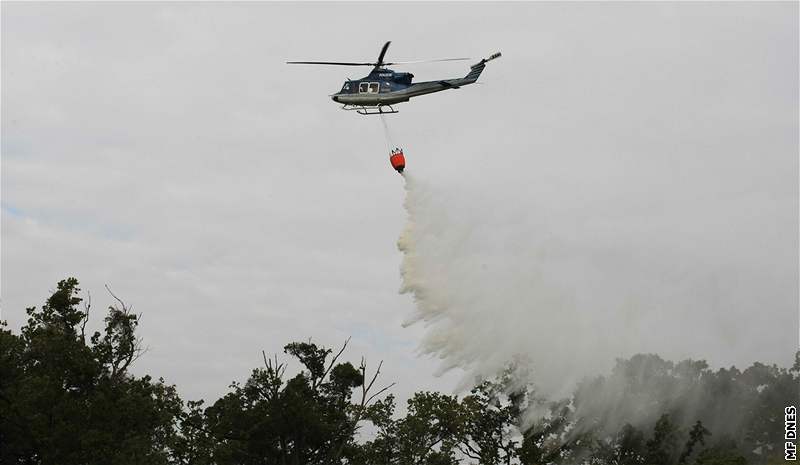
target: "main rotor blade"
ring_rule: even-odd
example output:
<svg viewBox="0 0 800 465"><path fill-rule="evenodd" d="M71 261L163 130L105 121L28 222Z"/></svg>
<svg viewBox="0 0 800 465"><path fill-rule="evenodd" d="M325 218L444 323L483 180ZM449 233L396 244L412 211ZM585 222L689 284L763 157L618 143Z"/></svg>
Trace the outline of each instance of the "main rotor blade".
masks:
<svg viewBox="0 0 800 465"><path fill-rule="evenodd" d="M423 63L441 62L454 61L461 61L470 60L470 58L446 58L444 59L424 60L414 61L396 62L392 62L384 63L385 66L396 65L414 64Z"/></svg>
<svg viewBox="0 0 800 465"><path fill-rule="evenodd" d="M352 66L375 66L375 63L365 63L343 62L333 62L311 61L287 61L286 64L306 64L325 65L329 65Z"/></svg>
<svg viewBox="0 0 800 465"><path fill-rule="evenodd" d="M392 41L387 41L382 48L377 61L375 65L377 67L381 67L384 63L383 64L383 59L391 42Z"/></svg>

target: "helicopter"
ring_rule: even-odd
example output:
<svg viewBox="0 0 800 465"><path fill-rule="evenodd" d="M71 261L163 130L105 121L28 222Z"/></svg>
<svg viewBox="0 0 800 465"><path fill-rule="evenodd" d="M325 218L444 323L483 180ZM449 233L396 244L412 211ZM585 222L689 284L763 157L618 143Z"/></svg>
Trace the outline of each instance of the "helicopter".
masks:
<svg viewBox="0 0 800 465"><path fill-rule="evenodd" d="M412 83L413 74L406 72L395 72L386 66L419 63L468 60L468 58L451 58L406 62L383 62L384 58L391 41L387 41L383 46L376 62L334 62L312 61L287 61L288 64L338 65L343 66L372 66L373 68L367 76L360 79L345 81L340 91L330 96L334 102L341 103L343 110L354 111L362 115L398 113L392 105L404 102L408 102L410 98L451 89L458 89L462 86L475 83L488 62L502 56L499 51L471 66L469 73L464 78L458 78Z"/></svg>

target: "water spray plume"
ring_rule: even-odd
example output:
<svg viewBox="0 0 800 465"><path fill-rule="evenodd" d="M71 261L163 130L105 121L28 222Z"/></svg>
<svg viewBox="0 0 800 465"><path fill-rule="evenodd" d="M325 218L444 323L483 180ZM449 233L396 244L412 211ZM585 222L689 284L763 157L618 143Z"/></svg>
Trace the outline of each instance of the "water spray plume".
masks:
<svg viewBox="0 0 800 465"><path fill-rule="evenodd" d="M467 388L477 379L496 375L514 358L521 355L531 362L531 380L541 395L553 399L568 397L583 378L608 373L618 357L630 357L638 353L653 353L674 361L686 358L707 359L711 364L726 363L735 346L752 342L751 327L765 315L749 314L749 306L761 293L781 290L786 283L760 279L748 270L747 254L708 242L705 255L678 256L685 251L672 246L681 237L668 239L648 232L635 222L604 223L605 230L575 228L572 219L551 215L524 201L525 197L503 194L516 201L502 201L484 190L454 189L432 185L408 173L405 177L407 222L397 244L402 253L400 293L412 295L416 308L403 324L425 326L419 352L440 359L440 374L458 367L466 372L460 387ZM621 421L630 421L631 412L623 409L624 399L613 390L598 394L596 405L584 407ZM725 256L727 269L715 268L712 257ZM768 310L777 315L786 310L780 306ZM752 363L740 356L737 364Z"/></svg>

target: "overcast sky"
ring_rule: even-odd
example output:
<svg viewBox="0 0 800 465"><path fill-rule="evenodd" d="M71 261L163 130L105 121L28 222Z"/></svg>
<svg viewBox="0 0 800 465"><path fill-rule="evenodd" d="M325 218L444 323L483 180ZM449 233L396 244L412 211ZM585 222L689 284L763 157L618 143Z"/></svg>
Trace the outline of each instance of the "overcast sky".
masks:
<svg viewBox="0 0 800 465"><path fill-rule="evenodd" d="M545 223L559 244L569 244L575 230L604 243L632 243L663 270L677 254L683 267L708 271L686 274L705 277L682 288L705 292L708 281L718 285L716 297L734 282L743 297L730 303L735 317L707 313L735 336L730 345L692 354L718 365L761 361L787 364L797 346L798 182L798 3L642 3L236 4L2 3L2 316L15 331L25 322L24 307L41 304L59 279L75 275L92 295L96 319L111 302L105 284L143 315L141 334L150 350L136 368L177 384L184 397L216 399L232 380L243 380L261 361L261 351L280 353L285 342L308 338L332 346L352 335L349 359L385 360L384 380L400 382L395 391L401 398L416 389L452 389L459 373L435 378L437 361L416 355L425 326L401 327L414 311L412 297L399 294L401 255L396 245L405 220L403 179L390 169L380 119L341 111L329 98L347 77L360 78L368 69L284 65L285 60L373 61L385 40L393 41L386 58L397 61L504 53L488 65L478 85L415 99L387 118L396 143L405 147L409 172L443 193L476 201L471 214L492 224L498 211L537 207L542 214L509 226L499 237L522 236ZM471 61L406 67L420 80L462 77ZM493 257L522 269L518 252Z"/></svg>

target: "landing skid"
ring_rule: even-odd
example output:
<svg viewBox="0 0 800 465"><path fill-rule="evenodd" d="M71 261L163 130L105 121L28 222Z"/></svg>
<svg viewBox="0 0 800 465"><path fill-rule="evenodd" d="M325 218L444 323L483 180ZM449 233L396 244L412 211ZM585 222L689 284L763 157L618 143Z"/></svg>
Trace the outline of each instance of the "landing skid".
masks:
<svg viewBox="0 0 800 465"><path fill-rule="evenodd" d="M359 114L364 115L370 115L387 114L398 113L399 111L394 109L392 106L387 104L383 105L379 105L376 107L368 107L355 105L345 104L340 108L347 111L355 111Z"/></svg>

